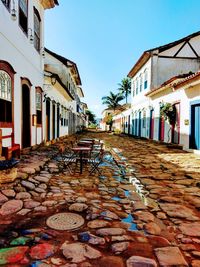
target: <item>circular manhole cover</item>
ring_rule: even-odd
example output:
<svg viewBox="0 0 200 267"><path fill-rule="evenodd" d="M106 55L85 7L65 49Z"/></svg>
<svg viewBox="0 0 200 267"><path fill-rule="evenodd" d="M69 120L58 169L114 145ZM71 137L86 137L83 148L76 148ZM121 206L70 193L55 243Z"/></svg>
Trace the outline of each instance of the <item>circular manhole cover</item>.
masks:
<svg viewBox="0 0 200 267"><path fill-rule="evenodd" d="M80 227L84 224L84 218L81 216L77 214L73 213L58 213L54 215L49 217L46 222L47 226L48 226L53 229L58 230L74 230Z"/></svg>

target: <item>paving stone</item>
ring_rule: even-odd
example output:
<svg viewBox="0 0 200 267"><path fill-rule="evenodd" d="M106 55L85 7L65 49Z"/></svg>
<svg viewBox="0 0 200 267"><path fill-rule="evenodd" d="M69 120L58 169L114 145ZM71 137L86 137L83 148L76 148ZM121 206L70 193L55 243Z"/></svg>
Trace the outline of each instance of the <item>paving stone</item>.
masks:
<svg viewBox="0 0 200 267"><path fill-rule="evenodd" d="M18 215L22 215L23 216L27 214L32 210L29 209L22 209L18 212L17 213Z"/></svg>
<svg viewBox="0 0 200 267"><path fill-rule="evenodd" d="M40 176L35 176L34 179L40 182L44 183L48 183L49 182L49 178L48 177Z"/></svg>
<svg viewBox="0 0 200 267"><path fill-rule="evenodd" d="M156 235L160 235L161 233L161 228L154 222L149 222L151 223L146 223L145 225L145 229L148 234Z"/></svg>
<svg viewBox="0 0 200 267"><path fill-rule="evenodd" d="M182 223L179 227L180 231L184 234L190 236L200 237L200 223L196 222L194 223Z"/></svg>
<svg viewBox="0 0 200 267"><path fill-rule="evenodd" d="M41 212L46 212L47 211L47 207L43 206L38 206L34 208L34 211Z"/></svg>
<svg viewBox="0 0 200 267"><path fill-rule="evenodd" d="M31 194L30 194L27 192L19 192L21 193L17 193L16 198L17 199L27 199L31 198Z"/></svg>
<svg viewBox="0 0 200 267"><path fill-rule="evenodd" d="M135 218L145 222L153 222L155 219L154 215L149 212L145 211L138 211L134 213L134 216Z"/></svg>
<svg viewBox="0 0 200 267"><path fill-rule="evenodd" d="M23 205L23 201L19 200L10 200L6 202L1 206L0 213L0 215L5 216L5 215L9 215L17 212L22 209Z"/></svg>
<svg viewBox="0 0 200 267"><path fill-rule="evenodd" d="M192 260L191 265L193 267L199 267L200 265L200 260Z"/></svg>
<svg viewBox="0 0 200 267"><path fill-rule="evenodd" d="M120 254L121 253L127 249L129 245L129 242L117 242L119 243L112 244L111 247L112 252L116 254Z"/></svg>
<svg viewBox="0 0 200 267"><path fill-rule="evenodd" d="M34 174L36 172L35 169L36 168L27 167L25 167L21 169L21 172L29 174Z"/></svg>
<svg viewBox="0 0 200 267"><path fill-rule="evenodd" d="M16 263L23 259L25 255L25 254L29 248L30 247L24 246L17 246L19 247L5 248L0 249L0 265L2 265Z"/></svg>
<svg viewBox="0 0 200 267"><path fill-rule="evenodd" d="M103 220L94 220L89 222L88 222L87 226L90 228L94 229L99 228L105 227L110 225L111 224L107 221Z"/></svg>
<svg viewBox="0 0 200 267"><path fill-rule="evenodd" d="M87 209L88 207L89 206L83 203L75 203L69 206L69 210L72 211L81 212Z"/></svg>
<svg viewBox="0 0 200 267"><path fill-rule="evenodd" d="M199 216L198 218L191 209L182 205L176 204L171 204L167 203L169 204L160 204L160 206L162 209L162 210L166 212L168 216L177 218L181 218L186 219L191 221L195 221L199 220Z"/></svg>
<svg viewBox="0 0 200 267"><path fill-rule="evenodd" d="M139 256L134 256L130 257L127 261L127 267L157 267L157 264L155 260L153 259L148 258Z"/></svg>
<svg viewBox="0 0 200 267"><path fill-rule="evenodd" d="M88 243L94 245L104 245L106 243L105 238L96 236L91 234L89 235L90 237Z"/></svg>
<svg viewBox="0 0 200 267"><path fill-rule="evenodd" d="M2 204L8 201L8 199L4 194L0 193L0 204Z"/></svg>
<svg viewBox="0 0 200 267"><path fill-rule="evenodd" d="M7 197L15 197L16 194L14 190L12 189L6 189L1 191L3 192L2 193ZM1 199L0 201L1 203Z"/></svg>
<svg viewBox="0 0 200 267"><path fill-rule="evenodd" d="M96 232L97 235L104 236L109 236L118 235L122 235L126 233L126 231L124 229L120 228L100 228L102 229L98 229Z"/></svg>
<svg viewBox="0 0 200 267"><path fill-rule="evenodd" d="M49 200L42 202L42 205L47 207L51 207L57 204L57 201L52 200Z"/></svg>
<svg viewBox="0 0 200 267"><path fill-rule="evenodd" d="M188 265L180 251L178 247L166 247L162 248L158 248L154 249L156 255L158 259L160 266L165 267L172 267L174 266L179 267L177 266L183 267L188 266Z"/></svg>
<svg viewBox="0 0 200 267"><path fill-rule="evenodd" d="M40 202L32 200L30 200L25 202L24 203L24 207L27 209L31 209L36 207L40 205Z"/></svg>
<svg viewBox="0 0 200 267"><path fill-rule="evenodd" d="M55 247L53 245L46 243L42 243L44 244L39 244L35 246L32 247L30 251L30 257L33 259L45 259L49 257L54 254L55 250Z"/></svg>
<svg viewBox="0 0 200 267"><path fill-rule="evenodd" d="M101 253L97 250L93 248L86 244L78 243L69 243L71 244L66 244L63 249L63 255L67 258L65 259L69 259L74 263L79 263L84 261L87 259L96 259L100 257L101 257Z"/></svg>
<svg viewBox="0 0 200 267"><path fill-rule="evenodd" d="M28 181L21 181L21 184L25 187L31 190L35 189L35 185L32 183Z"/></svg>
<svg viewBox="0 0 200 267"><path fill-rule="evenodd" d="M98 263L100 267L106 267L104 266L111 267L123 267L125 266L121 257L117 256L105 256L103 257L99 259L98 258Z"/></svg>

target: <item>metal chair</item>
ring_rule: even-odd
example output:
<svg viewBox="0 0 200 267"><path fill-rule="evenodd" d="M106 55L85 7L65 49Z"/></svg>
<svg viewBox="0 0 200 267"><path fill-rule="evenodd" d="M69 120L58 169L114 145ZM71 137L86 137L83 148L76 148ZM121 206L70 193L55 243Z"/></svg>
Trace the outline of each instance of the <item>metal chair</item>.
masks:
<svg viewBox="0 0 200 267"><path fill-rule="evenodd" d="M89 158L87 162L91 165L91 168L89 172L89 175L91 175L91 174L96 172L96 171L100 174L98 175L102 175L102 173L99 168L100 165L103 161L104 154L104 150L101 150L97 152L92 154L90 160Z"/></svg>
<svg viewBox="0 0 200 267"><path fill-rule="evenodd" d="M56 157L56 160L59 161L63 168L65 168L71 173L69 174L73 174L73 170L72 165L74 162L76 165L77 159L76 154L72 151L70 147L67 147L64 151L60 153L60 155Z"/></svg>

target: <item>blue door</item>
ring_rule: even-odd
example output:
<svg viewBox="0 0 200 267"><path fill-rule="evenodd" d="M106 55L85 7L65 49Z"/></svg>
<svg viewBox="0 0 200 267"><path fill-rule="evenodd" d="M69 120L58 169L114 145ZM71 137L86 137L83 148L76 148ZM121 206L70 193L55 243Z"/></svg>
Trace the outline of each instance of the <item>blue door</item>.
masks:
<svg viewBox="0 0 200 267"><path fill-rule="evenodd" d="M141 112L139 112L139 119L138 132L138 136L141 137Z"/></svg>
<svg viewBox="0 0 200 267"><path fill-rule="evenodd" d="M191 108L191 148L198 149L200 149L200 104L196 104L198 105L192 105Z"/></svg>

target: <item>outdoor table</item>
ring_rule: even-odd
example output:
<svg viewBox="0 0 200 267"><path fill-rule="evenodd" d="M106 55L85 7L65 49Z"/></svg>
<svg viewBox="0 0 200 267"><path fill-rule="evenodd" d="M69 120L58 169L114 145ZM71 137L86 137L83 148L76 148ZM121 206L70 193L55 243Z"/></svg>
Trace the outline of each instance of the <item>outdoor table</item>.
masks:
<svg viewBox="0 0 200 267"><path fill-rule="evenodd" d="M81 141L85 141L94 142L95 140L91 138L81 138L80 142Z"/></svg>
<svg viewBox="0 0 200 267"><path fill-rule="evenodd" d="M83 153L86 152L88 153L91 152L92 148L91 147L87 147L82 146L78 147L75 147L71 149L76 153L79 153L80 161L80 174L82 174L83 166Z"/></svg>
<svg viewBox="0 0 200 267"><path fill-rule="evenodd" d="M92 141L81 140L78 142L78 146L83 146L87 147L88 146L92 146L94 142Z"/></svg>

